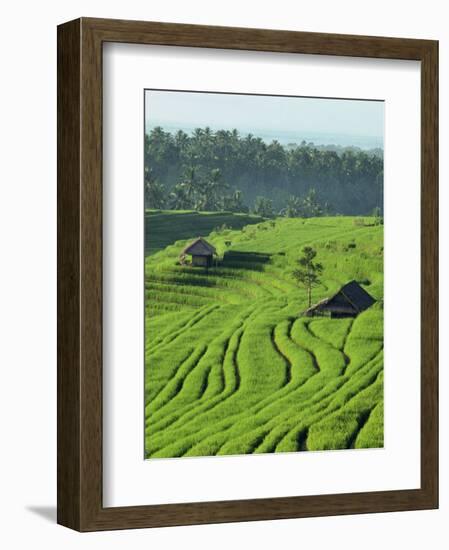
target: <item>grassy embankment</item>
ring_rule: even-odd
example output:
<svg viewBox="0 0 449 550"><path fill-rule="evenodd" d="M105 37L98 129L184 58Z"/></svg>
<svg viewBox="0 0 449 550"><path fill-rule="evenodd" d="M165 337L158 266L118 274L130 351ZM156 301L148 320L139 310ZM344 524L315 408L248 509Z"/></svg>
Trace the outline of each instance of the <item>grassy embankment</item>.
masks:
<svg viewBox="0 0 449 550"><path fill-rule="evenodd" d="M352 217L262 220L253 216L222 213L146 212L146 265L146 451L148 457L167 457L335 449L383 446L383 312L379 302L355 319L302 318L297 315L306 308L306 292L295 284L291 274L303 245L312 245L318 252L317 258L324 266L322 284L313 291L314 301L330 295L351 279L359 280L377 300L383 299L383 227L372 225L373 219L365 218L365 226ZM177 258L184 245L200 234L215 246L219 254L218 265L208 270L178 265ZM224 225L234 229L213 230Z"/></svg>

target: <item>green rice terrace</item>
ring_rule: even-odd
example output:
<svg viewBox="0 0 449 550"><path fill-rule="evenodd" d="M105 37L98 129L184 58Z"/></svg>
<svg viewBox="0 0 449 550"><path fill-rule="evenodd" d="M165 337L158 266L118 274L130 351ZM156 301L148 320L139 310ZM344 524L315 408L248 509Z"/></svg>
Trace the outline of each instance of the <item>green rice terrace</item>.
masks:
<svg viewBox="0 0 449 550"><path fill-rule="evenodd" d="M383 227L369 217L278 218L267 220L246 214L146 211L145 295L146 299L145 411L146 424L145 445L147 458L223 455L383 447ZM323 267L321 283L312 290L313 304L333 295L348 281L355 280L377 301L355 318L308 317L300 314L307 309L307 291L291 277L302 248L307 245L314 248ZM217 251L212 267L195 267L178 261L181 251L200 235Z"/></svg>

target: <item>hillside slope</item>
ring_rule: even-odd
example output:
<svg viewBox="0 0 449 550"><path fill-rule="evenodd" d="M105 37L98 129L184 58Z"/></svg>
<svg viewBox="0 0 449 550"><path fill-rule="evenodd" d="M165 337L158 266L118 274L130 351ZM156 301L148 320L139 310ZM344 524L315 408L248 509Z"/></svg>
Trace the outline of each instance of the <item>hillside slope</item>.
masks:
<svg viewBox="0 0 449 550"><path fill-rule="evenodd" d="M179 252L188 241L180 241L146 257L146 373L145 384L146 406L146 452L148 457L163 457L368 447L383 446L383 314L381 306L383 295L383 230L381 226L363 225L355 218L338 217L310 219L277 219L246 226L239 230L223 230L200 234L216 247L220 257L218 265L208 270L177 265ZM379 302L355 319L304 318L297 315L306 308L306 292L297 286L291 275L302 246L313 245L324 268L322 284L313 291L314 301L330 295L348 280L357 279ZM151 218L147 230L152 234Z"/></svg>

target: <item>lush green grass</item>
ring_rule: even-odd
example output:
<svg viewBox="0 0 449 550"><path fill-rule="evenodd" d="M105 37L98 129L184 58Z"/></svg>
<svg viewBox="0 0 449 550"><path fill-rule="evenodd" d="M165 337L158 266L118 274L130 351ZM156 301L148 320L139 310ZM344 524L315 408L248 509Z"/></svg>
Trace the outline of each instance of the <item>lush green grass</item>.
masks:
<svg viewBox="0 0 449 550"><path fill-rule="evenodd" d="M225 213L167 212L148 211L146 217L147 253L145 264L146 326L145 378L146 452L148 457L194 456L372 447L383 446L383 227L373 225L361 225L349 217L262 220L251 216ZM299 315L307 306L305 290L296 285L291 275L303 245L313 245L324 268L322 284L313 291L314 302L330 295L351 279L359 281L379 302L355 319L306 318ZM200 234L216 247L220 257L214 267L207 269L179 265L178 256L184 245Z"/></svg>

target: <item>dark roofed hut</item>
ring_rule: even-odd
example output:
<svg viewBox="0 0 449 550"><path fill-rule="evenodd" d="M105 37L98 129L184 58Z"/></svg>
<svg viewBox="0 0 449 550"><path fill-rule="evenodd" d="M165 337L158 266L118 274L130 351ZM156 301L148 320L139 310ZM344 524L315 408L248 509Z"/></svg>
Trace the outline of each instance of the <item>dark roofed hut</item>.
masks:
<svg viewBox="0 0 449 550"><path fill-rule="evenodd" d="M209 243L201 237L199 237L191 243L184 248L180 255L181 264L183 260L186 255L190 255L192 259L191 265L198 267L208 267L212 266L213 262L213 257L216 253L216 249Z"/></svg>
<svg viewBox="0 0 449 550"><path fill-rule="evenodd" d="M305 311L303 315L310 316L329 316L332 318L354 317L374 304L376 300L362 287L355 281L351 281L343 286L336 294L319 302Z"/></svg>

